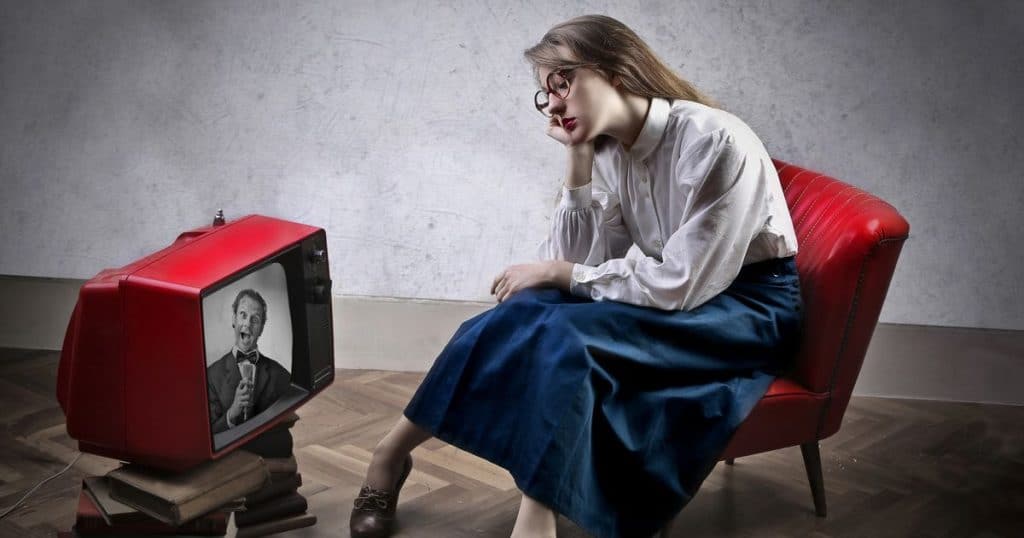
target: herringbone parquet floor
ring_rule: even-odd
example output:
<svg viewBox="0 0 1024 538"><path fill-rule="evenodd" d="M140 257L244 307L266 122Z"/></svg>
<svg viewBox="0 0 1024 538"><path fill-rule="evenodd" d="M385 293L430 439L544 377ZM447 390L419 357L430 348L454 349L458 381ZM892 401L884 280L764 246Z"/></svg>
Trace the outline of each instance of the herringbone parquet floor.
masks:
<svg viewBox="0 0 1024 538"><path fill-rule="evenodd" d="M731 467L720 464L673 526L672 537L829 536L876 537L891 536L1024 537L1024 407L854 397L840 432L820 444L829 513L828 519L816 518L798 447L744 458ZM422 378L423 374L340 370L335 384L299 411L301 419L293 430L305 497L319 520L315 527L292 532L290 536L348 536L347 521L352 500L360 485L374 444L389 430ZM521 499L508 472L435 439L414 450L415 467L401 495L398 537L508 537ZM4 427L0 442L0 509L5 508L41 479L63 468L77 453L75 443L67 436L54 391L58 354L53 352L0 349L0 419ZM0 522L0 536L50 536L73 525L76 498L83 476L104 473L117 465L110 460L85 454L71 470L41 487L25 505ZM569 520L558 518L559 537L586 536Z"/></svg>

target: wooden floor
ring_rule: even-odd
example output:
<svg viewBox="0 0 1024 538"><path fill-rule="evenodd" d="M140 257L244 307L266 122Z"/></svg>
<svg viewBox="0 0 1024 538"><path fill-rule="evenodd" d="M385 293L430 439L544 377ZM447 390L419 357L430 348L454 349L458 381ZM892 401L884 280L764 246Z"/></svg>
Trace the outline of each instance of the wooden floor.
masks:
<svg viewBox="0 0 1024 538"><path fill-rule="evenodd" d="M840 433L820 443L829 516L825 519L816 518L798 447L740 459L731 467L719 464L689 506L677 517L672 537L777 536L889 536L1024 537L1024 407L1018 407L856 397L852 401ZM301 419L294 429L296 452L304 482L301 490L319 520L315 527L292 532L289 536L348 536L347 523L352 500L361 484L372 447L390 428L422 378L423 374L339 370L336 384L298 411ZM508 472L434 439L414 450L415 467L403 490L399 510L399 537L508 537L521 499ZM4 427L0 440L0 510L9 506L31 486L64 467L77 454L76 445L67 435L54 392L58 354L53 352L0 349L0 419ZM85 454L72 469L35 492L22 507L0 522L0 536L48 536L71 527L82 476L104 473L118 464L105 458ZM587 536L570 521L559 517L559 537Z"/></svg>

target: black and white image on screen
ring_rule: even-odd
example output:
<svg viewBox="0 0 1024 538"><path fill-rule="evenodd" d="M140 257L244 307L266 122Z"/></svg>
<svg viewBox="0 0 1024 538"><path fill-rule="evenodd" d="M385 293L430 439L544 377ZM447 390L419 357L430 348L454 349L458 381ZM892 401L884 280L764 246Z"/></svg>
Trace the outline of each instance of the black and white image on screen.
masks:
<svg viewBox="0 0 1024 538"><path fill-rule="evenodd" d="M280 264L274 262L205 297L203 302L206 345L208 397L211 431L215 434L230 430L258 416L282 396L290 385L292 331L284 269Z"/></svg>

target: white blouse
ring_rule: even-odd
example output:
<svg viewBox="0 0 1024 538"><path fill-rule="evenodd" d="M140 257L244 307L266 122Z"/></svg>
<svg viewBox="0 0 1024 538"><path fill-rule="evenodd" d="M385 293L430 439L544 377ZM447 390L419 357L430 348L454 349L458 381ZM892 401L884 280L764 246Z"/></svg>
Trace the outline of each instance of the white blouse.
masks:
<svg viewBox="0 0 1024 538"><path fill-rule="evenodd" d="M743 121L728 112L689 101L654 98L641 131L630 151L613 141L596 152L591 183L574 189L564 187L559 191L549 236L538 246L539 259L573 261L570 293L595 300L611 300L666 310L692 310L726 289L735 279L743 265L797 254L797 239L775 167L761 141Z"/></svg>

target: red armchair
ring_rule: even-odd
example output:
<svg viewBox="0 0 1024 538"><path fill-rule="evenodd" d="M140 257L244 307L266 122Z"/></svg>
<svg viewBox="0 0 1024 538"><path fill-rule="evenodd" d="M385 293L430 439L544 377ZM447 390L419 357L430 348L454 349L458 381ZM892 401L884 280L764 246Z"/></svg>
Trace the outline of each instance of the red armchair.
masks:
<svg viewBox="0 0 1024 538"><path fill-rule="evenodd" d="M800 445L818 517L827 516L818 442L838 431L868 347L900 253L909 231L909 224L892 206L871 194L827 176L774 159L798 239L797 265L803 294L805 321L801 346L794 369L788 376L777 379L734 435L721 457L730 465L738 457Z"/></svg>

